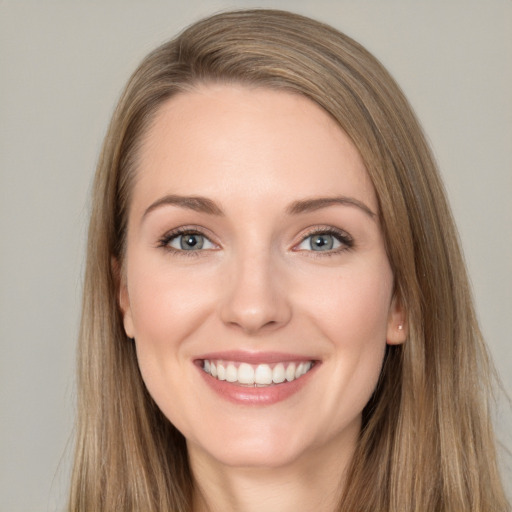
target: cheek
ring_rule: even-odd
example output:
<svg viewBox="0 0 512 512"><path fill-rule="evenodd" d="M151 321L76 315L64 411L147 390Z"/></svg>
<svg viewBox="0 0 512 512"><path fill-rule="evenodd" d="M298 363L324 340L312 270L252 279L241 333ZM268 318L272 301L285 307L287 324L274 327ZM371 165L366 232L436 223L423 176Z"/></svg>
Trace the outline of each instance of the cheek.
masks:
<svg viewBox="0 0 512 512"><path fill-rule="evenodd" d="M307 308L317 319L316 323L324 329L327 337L336 343L346 344L354 344L363 347L377 339L380 343L385 343L392 292L392 275L388 265L384 264L375 268L358 270L339 274L326 281L324 286L318 287Z"/></svg>
<svg viewBox="0 0 512 512"><path fill-rule="evenodd" d="M188 272L182 269L178 271L161 258L148 262L147 256L142 265L134 255L128 265L128 289L137 355L140 370L149 392L159 404L173 403L177 396L168 396L173 387L187 386L187 381L190 377L190 355L199 330L207 327L207 320L215 303L213 286L201 286L205 280L200 271Z"/></svg>
<svg viewBox="0 0 512 512"><path fill-rule="evenodd" d="M148 391L168 419L180 429L187 429L189 418L199 418L201 413L194 406L195 401L190 399L193 388L194 371L190 361L190 356L202 330L208 330L208 323L215 300L212 286L200 286L206 283L201 271L189 272L182 269L178 271L165 261L152 261L149 265L147 258L142 266L133 256L131 264L128 268L128 288L139 369Z"/></svg>
<svg viewBox="0 0 512 512"><path fill-rule="evenodd" d="M197 270L190 272L182 269L178 271L168 264L157 261L153 264L138 265L134 259L128 282L131 309L135 333L135 338L156 345L162 343L167 346L185 338L204 321L204 317L208 314L214 301L214 286L206 286L206 279Z"/></svg>
<svg viewBox="0 0 512 512"><path fill-rule="evenodd" d="M382 272L351 272L331 280L323 291L309 301L308 314L313 323L322 331L322 338L329 341L329 356L326 361L331 377L330 396L326 401L326 407L338 411L340 422L361 412L374 390L379 377L385 352L388 318L392 292L392 273L386 264L381 268Z"/></svg>

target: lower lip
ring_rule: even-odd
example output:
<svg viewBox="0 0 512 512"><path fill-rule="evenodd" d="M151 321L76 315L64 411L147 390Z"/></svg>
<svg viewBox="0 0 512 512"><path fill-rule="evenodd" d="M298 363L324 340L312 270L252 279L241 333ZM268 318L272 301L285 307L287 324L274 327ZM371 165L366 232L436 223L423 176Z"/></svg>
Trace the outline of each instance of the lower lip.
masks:
<svg viewBox="0 0 512 512"><path fill-rule="evenodd" d="M286 381L282 383L263 387L248 387L216 379L199 367L198 368L206 384L216 393L224 399L229 401L238 405L245 405L258 406L271 405L285 400L297 393L308 383L319 364L315 363L311 369L305 374L299 378L290 382Z"/></svg>

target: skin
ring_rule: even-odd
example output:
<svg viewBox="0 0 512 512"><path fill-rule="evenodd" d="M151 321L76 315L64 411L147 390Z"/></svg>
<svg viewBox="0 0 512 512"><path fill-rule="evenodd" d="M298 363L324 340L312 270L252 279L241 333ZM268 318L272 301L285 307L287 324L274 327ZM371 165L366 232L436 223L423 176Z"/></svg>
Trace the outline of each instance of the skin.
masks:
<svg viewBox="0 0 512 512"><path fill-rule="evenodd" d="M362 410L375 388L387 345L405 341L404 315L393 295L393 279L378 220L378 200L359 153L343 131L320 107L303 97L286 92L232 85L209 85L175 96L161 107L142 144L128 222L127 246L120 300L127 335L135 339L139 366L148 390L165 415L186 437L196 489L195 510L294 510L333 510L358 436ZM194 361L203 353L229 350L251 352L280 351L318 361L306 384L288 398L270 405L246 405L230 402L210 389ZM171 231L182 226L205 234L203 250L181 251L178 238L161 240ZM333 250L313 251L308 237L312 230L324 231L335 228L353 241L336 241ZM223 214L195 210L186 205L161 203L168 194L209 198ZM349 204L331 203L299 213L288 211L295 201L336 197L351 198Z"/></svg>

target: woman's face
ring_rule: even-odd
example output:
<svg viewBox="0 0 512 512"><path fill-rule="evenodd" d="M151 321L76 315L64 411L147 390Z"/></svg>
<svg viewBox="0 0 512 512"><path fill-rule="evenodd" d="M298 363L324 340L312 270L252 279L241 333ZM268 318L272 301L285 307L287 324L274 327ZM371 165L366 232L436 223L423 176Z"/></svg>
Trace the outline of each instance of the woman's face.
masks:
<svg viewBox="0 0 512 512"><path fill-rule="evenodd" d="M230 85L208 85L176 96L162 106L141 147L129 216L126 257L120 300L127 335L135 339L138 361L146 387L165 415L186 437L191 458L204 457L226 465L276 467L328 453L351 453L359 431L361 414L377 383L386 344L403 342L402 314L393 297L393 279L379 224L377 199L361 158L348 137L322 109L310 101L292 93Z"/></svg>

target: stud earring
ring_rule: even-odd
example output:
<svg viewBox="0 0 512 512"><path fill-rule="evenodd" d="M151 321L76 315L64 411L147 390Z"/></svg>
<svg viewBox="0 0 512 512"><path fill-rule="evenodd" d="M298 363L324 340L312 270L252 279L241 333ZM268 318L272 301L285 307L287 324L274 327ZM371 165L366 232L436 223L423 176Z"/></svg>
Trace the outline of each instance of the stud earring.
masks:
<svg viewBox="0 0 512 512"><path fill-rule="evenodd" d="M398 326L398 330L401 330L399 331L403 330L403 324L399 324Z"/></svg>

